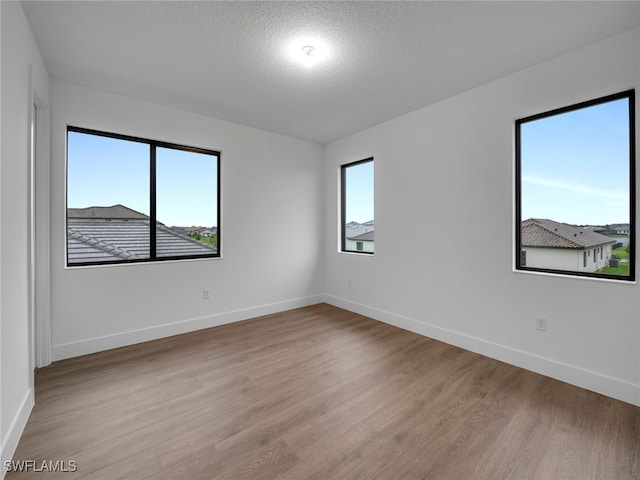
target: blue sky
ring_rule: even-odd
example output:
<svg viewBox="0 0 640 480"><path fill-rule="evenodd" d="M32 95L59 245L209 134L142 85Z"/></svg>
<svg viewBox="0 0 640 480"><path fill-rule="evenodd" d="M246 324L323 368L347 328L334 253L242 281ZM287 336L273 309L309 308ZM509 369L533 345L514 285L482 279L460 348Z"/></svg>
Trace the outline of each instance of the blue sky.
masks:
<svg viewBox="0 0 640 480"><path fill-rule="evenodd" d="M629 144L628 99L622 99L521 124L522 221L529 218L545 218L566 223L582 225L589 224L599 225L629 222Z"/></svg>
<svg viewBox="0 0 640 480"><path fill-rule="evenodd" d="M363 223L374 219L374 161L364 163L348 167L346 170L346 223L354 221L359 223Z"/></svg>
<svg viewBox="0 0 640 480"><path fill-rule="evenodd" d="M522 218L545 218L572 224L601 224L629 222L629 150L628 99L622 99L521 124ZM68 132L68 206L77 208L121 204L149 215L149 145L74 132ZM217 226L217 200L216 196L217 172L215 157L172 149L157 148L157 219L169 226ZM374 163L368 162L347 168L346 220L362 223L374 219Z"/></svg>
<svg viewBox="0 0 640 480"><path fill-rule="evenodd" d="M68 207L75 208L121 204L148 215L150 211L149 186L149 144L139 143L69 131L68 140L68 180L67 187ZM157 219L168 226L217 226L217 157L172 149L158 148L156 153Z"/></svg>

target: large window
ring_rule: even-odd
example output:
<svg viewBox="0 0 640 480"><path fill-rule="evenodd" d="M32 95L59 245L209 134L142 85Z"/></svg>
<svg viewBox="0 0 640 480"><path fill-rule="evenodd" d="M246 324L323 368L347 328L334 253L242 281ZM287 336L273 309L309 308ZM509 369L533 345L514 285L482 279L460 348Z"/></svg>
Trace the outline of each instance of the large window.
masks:
<svg viewBox="0 0 640 480"><path fill-rule="evenodd" d="M516 269L633 281L635 276L635 94L632 90L525 118L516 121L516 244L515 255Z"/></svg>
<svg viewBox="0 0 640 480"><path fill-rule="evenodd" d="M374 254L374 165L373 158L366 159L341 166L341 251L367 254Z"/></svg>
<svg viewBox="0 0 640 480"><path fill-rule="evenodd" d="M67 131L67 265L72 266L216 257L220 256L220 207L219 184L220 152L71 127Z"/></svg>

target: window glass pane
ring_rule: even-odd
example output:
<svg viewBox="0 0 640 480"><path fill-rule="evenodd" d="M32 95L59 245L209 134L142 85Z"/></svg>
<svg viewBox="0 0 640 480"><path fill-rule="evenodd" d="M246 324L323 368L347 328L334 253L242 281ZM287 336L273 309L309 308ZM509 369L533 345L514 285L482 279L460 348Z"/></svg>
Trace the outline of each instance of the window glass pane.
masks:
<svg viewBox="0 0 640 480"><path fill-rule="evenodd" d="M68 126L67 189L67 266L150 261L189 258L220 257L219 197L219 152Z"/></svg>
<svg viewBox="0 0 640 480"><path fill-rule="evenodd" d="M343 216L342 220L343 242L342 250L351 252L374 253L374 163L372 159L342 166L342 191L343 195L342 202Z"/></svg>
<svg viewBox="0 0 640 480"><path fill-rule="evenodd" d="M68 131L67 185L67 218L68 264L148 259L150 254L149 215L150 211L149 188L149 144L72 131Z"/></svg>
<svg viewBox="0 0 640 480"><path fill-rule="evenodd" d="M156 189L157 251L158 257L173 257L216 254L218 250L218 197L217 193L218 177L218 159L216 155L199 153L171 148L156 148Z"/></svg>
<svg viewBox="0 0 640 480"><path fill-rule="evenodd" d="M633 280L634 265L633 254L633 198L635 194L631 176L634 161L630 135L633 119L630 113L633 104L632 93L622 94L522 120L517 122L519 187L517 204L519 227L518 263L517 268ZM522 261L526 252L526 264Z"/></svg>

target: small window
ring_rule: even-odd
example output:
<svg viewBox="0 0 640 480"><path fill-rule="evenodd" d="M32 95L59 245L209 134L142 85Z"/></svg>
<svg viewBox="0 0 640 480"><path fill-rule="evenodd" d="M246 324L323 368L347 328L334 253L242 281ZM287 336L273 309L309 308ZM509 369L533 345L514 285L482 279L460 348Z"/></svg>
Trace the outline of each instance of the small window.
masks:
<svg viewBox="0 0 640 480"><path fill-rule="evenodd" d="M219 152L73 127L69 127L67 135L67 266L144 262L152 261L220 257L219 177L220 159Z"/></svg>
<svg viewBox="0 0 640 480"><path fill-rule="evenodd" d="M633 281L635 277L635 91L628 91L517 120L515 125L516 147L515 177L516 181L516 257L516 269ZM610 257L617 261L606 263Z"/></svg>
<svg viewBox="0 0 640 480"><path fill-rule="evenodd" d="M374 215L374 164L373 157L341 166L341 251L369 254L374 254L374 236L375 232Z"/></svg>

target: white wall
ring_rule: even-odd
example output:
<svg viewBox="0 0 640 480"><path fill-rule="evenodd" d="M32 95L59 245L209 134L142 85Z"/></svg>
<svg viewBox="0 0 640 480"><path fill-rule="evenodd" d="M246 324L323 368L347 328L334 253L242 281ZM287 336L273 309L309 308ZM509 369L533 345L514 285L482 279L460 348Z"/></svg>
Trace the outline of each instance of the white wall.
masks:
<svg viewBox="0 0 640 480"><path fill-rule="evenodd" d="M501 79L327 145L325 152L326 234L325 290L327 301L364 314L630 402L640 405L640 368L639 289L638 284L513 272L513 187L514 119L640 86L640 31L636 29ZM376 255L372 256L338 254L338 181L340 165L373 155L376 163L375 190ZM548 317L548 331L544 333L535 330L536 315ZM406 248L407 237L420 240L415 248Z"/></svg>
<svg viewBox="0 0 640 480"><path fill-rule="evenodd" d="M52 343L54 360L316 302L323 297L331 303L640 405L640 367L639 286L632 284L512 272L513 200L513 119L634 87L640 83L639 30L635 30L500 80L330 144L324 149L318 145L59 81L51 81L52 125L51 208ZM65 128L67 124L203 147L222 151L223 259L216 260L67 269L64 265L65 222ZM18 2L0 2L1 59L0 256L0 430L3 461L12 455L33 403L29 345L27 291L27 178L29 114L32 76L48 100L49 88L45 69ZM376 255L339 254L338 165L374 155L376 163ZM548 316L548 332L535 331L535 316ZM403 248L406 236L422 239L416 249ZM211 289L212 299L202 300L202 288ZM437 255L442 249L462 255Z"/></svg>
<svg viewBox="0 0 640 480"><path fill-rule="evenodd" d="M579 249L526 247L521 250L526 251L526 267L583 272L594 272L608 265L611 254L611 244L607 244L585 250ZM584 261L584 255L586 251L587 257L587 262L586 267ZM598 249L603 249L601 254Z"/></svg>
<svg viewBox="0 0 640 480"><path fill-rule="evenodd" d="M27 227L30 106L32 101L32 86L35 81L43 98L48 97L48 79L46 71L19 2L0 2L1 58L1 114L0 187L0 342L0 433L2 466L12 456L33 404L33 365L30 358L30 340L28 316L27 255Z"/></svg>
<svg viewBox="0 0 640 480"><path fill-rule="evenodd" d="M321 301L323 272L323 237L319 220L323 213L322 146L291 138L52 79L52 196L51 207L52 343L54 360L282 310ZM67 125L77 126L221 151L222 217L222 259L78 268L65 268L65 142ZM203 300L202 290L211 289L211 299Z"/></svg>
<svg viewBox="0 0 640 480"><path fill-rule="evenodd" d="M526 254L526 266L534 268L545 268L561 270L576 271L585 271L583 264L583 250L550 248L545 248L527 247L522 249Z"/></svg>
<svg viewBox="0 0 640 480"><path fill-rule="evenodd" d="M374 242L370 241L360 241L362 244L362 250L360 251L374 253ZM357 248L358 241L349 239L346 239L345 245L345 249L349 251L358 251Z"/></svg>

